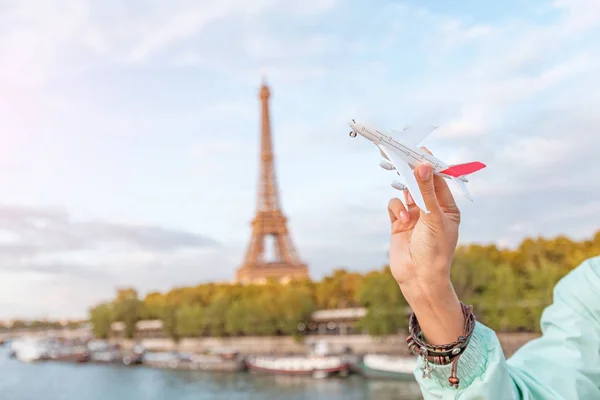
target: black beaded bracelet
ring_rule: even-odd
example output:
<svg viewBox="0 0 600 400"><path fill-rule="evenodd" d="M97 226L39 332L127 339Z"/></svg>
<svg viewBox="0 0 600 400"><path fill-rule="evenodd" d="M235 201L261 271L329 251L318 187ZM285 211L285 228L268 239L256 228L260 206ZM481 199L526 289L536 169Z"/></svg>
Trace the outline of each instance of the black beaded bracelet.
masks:
<svg viewBox="0 0 600 400"><path fill-rule="evenodd" d="M457 341L443 345L432 345L425 342L421 329L415 314L412 312L409 320L409 335L406 340L410 351L416 355L422 356L424 360L424 364L421 369L423 372L423 377L431 378L431 368L429 363L440 365L446 365L452 362L452 367L451 374L448 380L451 386L458 388L459 384L459 379L457 375L457 363L460 357L463 353L469 342L475 326L475 317L472 311L472 307L461 303L462 310L465 320L464 331L464 336L459 336Z"/></svg>

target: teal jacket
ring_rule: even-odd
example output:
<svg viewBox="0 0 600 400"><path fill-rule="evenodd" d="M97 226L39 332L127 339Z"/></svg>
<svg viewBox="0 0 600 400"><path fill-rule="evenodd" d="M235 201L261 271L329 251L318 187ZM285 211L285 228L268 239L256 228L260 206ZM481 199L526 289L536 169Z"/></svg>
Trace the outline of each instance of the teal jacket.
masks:
<svg viewBox="0 0 600 400"><path fill-rule="evenodd" d="M434 399L484 399L488 400L521 399L556 399L577 400L600 399L600 257L595 257L584 262L561 279L554 288L553 303L544 310L541 320L542 335L523 346L506 361L496 333L477 321L470 343L458 362L457 373L461 383L458 389L450 387L447 380L450 375L450 366L432 366L431 378L423 378L421 368L423 360L419 358L414 373L425 400Z"/></svg>

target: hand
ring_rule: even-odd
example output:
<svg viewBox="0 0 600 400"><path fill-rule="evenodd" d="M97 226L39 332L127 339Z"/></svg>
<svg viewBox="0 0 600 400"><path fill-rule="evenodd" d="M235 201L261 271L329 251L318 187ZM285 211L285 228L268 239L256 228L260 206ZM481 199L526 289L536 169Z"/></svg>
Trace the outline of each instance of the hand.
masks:
<svg viewBox="0 0 600 400"><path fill-rule="evenodd" d="M444 178L433 174L431 165L423 163L416 167L414 172L426 205L430 213L426 214L416 206L409 192L404 190L408 211L397 197L391 200L388 207L392 228L390 248L390 268L406 299L416 315L423 331L429 342L433 344L442 344L454 341L462 334L464 319L459 301L450 282L450 270L455 248L457 244L460 219L460 212Z"/></svg>

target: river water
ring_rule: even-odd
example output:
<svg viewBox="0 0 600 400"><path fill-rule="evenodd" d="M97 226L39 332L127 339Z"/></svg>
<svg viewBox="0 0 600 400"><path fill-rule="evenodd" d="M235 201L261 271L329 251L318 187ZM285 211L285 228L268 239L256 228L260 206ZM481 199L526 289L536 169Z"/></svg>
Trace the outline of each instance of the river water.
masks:
<svg viewBox="0 0 600 400"><path fill-rule="evenodd" d="M403 382L367 380L355 375L345 378L316 379L305 377L270 376L245 373L210 373L198 371L176 371L137 367L46 362L27 364L8 358L5 350L0 350L0 400L187 400L272 400L276 399L295 400L305 399L316 400L326 400L392 399L404 400L423 399L415 382Z"/></svg>

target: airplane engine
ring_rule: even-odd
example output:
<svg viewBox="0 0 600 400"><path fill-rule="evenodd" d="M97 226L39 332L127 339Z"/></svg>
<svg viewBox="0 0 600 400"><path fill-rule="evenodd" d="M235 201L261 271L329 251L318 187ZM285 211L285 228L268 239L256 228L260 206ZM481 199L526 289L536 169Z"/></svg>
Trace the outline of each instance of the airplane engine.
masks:
<svg viewBox="0 0 600 400"><path fill-rule="evenodd" d="M390 162L383 160L379 163L380 167L387 170L391 170L395 169L393 165Z"/></svg>
<svg viewBox="0 0 600 400"><path fill-rule="evenodd" d="M391 185L394 188L401 191L407 188L406 187L404 184L403 184L397 181L393 181Z"/></svg>

